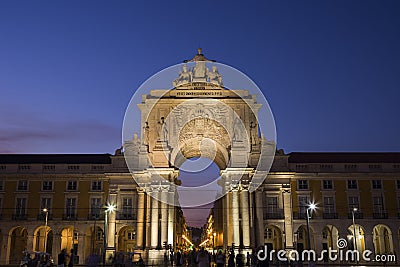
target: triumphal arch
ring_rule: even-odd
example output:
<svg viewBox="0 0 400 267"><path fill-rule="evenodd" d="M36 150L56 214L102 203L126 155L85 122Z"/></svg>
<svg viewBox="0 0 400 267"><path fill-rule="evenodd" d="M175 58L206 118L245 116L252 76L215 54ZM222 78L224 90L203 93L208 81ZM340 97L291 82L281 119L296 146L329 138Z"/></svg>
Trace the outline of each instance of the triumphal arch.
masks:
<svg viewBox="0 0 400 267"><path fill-rule="evenodd" d="M149 257L158 258L164 253L157 250L163 243L174 244L175 218L176 206L191 206L213 202L217 198L205 199L207 186L180 191L181 187L179 177L180 167L189 158L205 157L214 161L220 169L220 178L215 182L221 189L221 199L223 214L223 232L220 236L226 248L234 243L237 249L249 249L251 245L249 193L253 191L262 183L268 172L275 154L275 142L268 139L263 133L258 114L262 106L255 95L245 89L229 89L224 86L225 78L212 60L208 60L199 49L193 59L185 61L180 70L170 89L155 89L142 96L141 101L137 106L141 112L140 133L134 134L132 139L124 143L124 155L131 174L142 190L138 202L138 222L137 237L137 246L149 252ZM196 199L195 203L190 201Z"/></svg>

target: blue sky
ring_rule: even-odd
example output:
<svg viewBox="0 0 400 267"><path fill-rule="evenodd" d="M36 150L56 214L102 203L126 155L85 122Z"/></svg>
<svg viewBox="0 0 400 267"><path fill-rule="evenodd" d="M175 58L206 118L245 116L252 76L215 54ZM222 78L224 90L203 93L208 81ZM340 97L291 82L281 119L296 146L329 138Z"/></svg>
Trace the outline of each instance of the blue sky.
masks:
<svg viewBox="0 0 400 267"><path fill-rule="evenodd" d="M400 77L400 1L260 1L256 2L230 1L73 1L0 1L0 153L112 153L121 145L121 130L125 109L136 89L148 78L164 68L192 57L200 45L207 57L239 69L255 81L265 94L275 116L278 146L287 152L296 151L399 151Z"/></svg>

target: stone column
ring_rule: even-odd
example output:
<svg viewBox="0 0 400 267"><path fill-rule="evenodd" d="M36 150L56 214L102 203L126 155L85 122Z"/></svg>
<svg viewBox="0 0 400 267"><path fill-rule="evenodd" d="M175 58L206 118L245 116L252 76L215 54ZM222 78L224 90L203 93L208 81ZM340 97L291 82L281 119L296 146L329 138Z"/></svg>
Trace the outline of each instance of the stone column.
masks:
<svg viewBox="0 0 400 267"><path fill-rule="evenodd" d="M158 244L158 235L159 231L158 227L159 223L159 202L157 199L153 198L152 200L151 215L151 248L153 249L157 248Z"/></svg>
<svg viewBox="0 0 400 267"><path fill-rule="evenodd" d="M138 192L138 204L137 223L136 231L137 233L137 246L139 249L143 249L144 245L143 241L144 237L144 233L145 227L144 228L145 219L144 215L145 211L145 198L144 191L139 189Z"/></svg>
<svg viewBox="0 0 400 267"><path fill-rule="evenodd" d="M163 244L163 242L168 242L168 220L169 222L168 213L168 207L167 203L168 195L169 194L168 191L163 191L159 194L161 194L161 203L160 201L161 209L161 244Z"/></svg>
<svg viewBox="0 0 400 267"><path fill-rule="evenodd" d="M106 210L108 218L107 233L107 249L110 253L114 251L115 243L115 237L116 215L116 211L108 212ZM116 194L114 193L110 193L108 202L111 204L115 205L116 202L117 204L116 198Z"/></svg>
<svg viewBox="0 0 400 267"><path fill-rule="evenodd" d="M146 234L146 246L148 249L151 245L151 211L152 199L150 195L150 194L147 193L146 196Z"/></svg>
<svg viewBox="0 0 400 267"><path fill-rule="evenodd" d="M250 245L250 229L249 222L250 224L249 211L249 203L248 196L249 198L249 193L247 188L244 188L241 190L240 197L242 218L242 224L243 242L243 246L247 249Z"/></svg>
<svg viewBox="0 0 400 267"><path fill-rule="evenodd" d="M175 206L173 205L167 205L168 209L168 244L174 245L174 241L175 225ZM172 191L168 192L170 203L174 203L175 193Z"/></svg>
<svg viewBox="0 0 400 267"><path fill-rule="evenodd" d="M226 248L230 245L229 241L229 225L230 227L229 220L229 213L228 196L229 193L226 193L223 197L222 201L223 215L223 231L224 247Z"/></svg>
<svg viewBox="0 0 400 267"><path fill-rule="evenodd" d="M56 232L53 228L53 238L52 249L52 253L53 257L56 257L61 251L61 232Z"/></svg>
<svg viewBox="0 0 400 267"><path fill-rule="evenodd" d="M294 249L293 236L292 209L291 194L290 190L285 190L282 192L283 198L284 212L285 238L286 247L289 249Z"/></svg>
<svg viewBox="0 0 400 267"><path fill-rule="evenodd" d="M263 200L262 202L263 195L263 191L261 190L257 190L255 194L256 194L256 208L257 226L256 231L257 241L257 246L263 245L264 243L264 239L263 241L264 235L264 228L263 209Z"/></svg>
<svg viewBox="0 0 400 267"><path fill-rule="evenodd" d="M233 230L233 243L235 243L235 246L239 246L240 244L240 234L239 215L239 200L238 189L232 189L232 222Z"/></svg>

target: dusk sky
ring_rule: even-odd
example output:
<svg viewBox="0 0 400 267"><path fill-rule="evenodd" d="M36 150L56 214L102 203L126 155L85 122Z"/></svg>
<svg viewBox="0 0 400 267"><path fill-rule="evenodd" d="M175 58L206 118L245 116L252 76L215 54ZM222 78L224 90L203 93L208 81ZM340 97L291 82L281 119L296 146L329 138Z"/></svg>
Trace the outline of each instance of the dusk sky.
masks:
<svg viewBox="0 0 400 267"><path fill-rule="evenodd" d="M206 56L239 69L255 81L265 94L275 117L278 147L288 152L295 151L400 151L400 120L400 1L259 1L258 5L239 1L0 1L0 153L113 153L121 144L121 129L125 110L136 89L148 78L164 68L192 57L200 46Z"/></svg>

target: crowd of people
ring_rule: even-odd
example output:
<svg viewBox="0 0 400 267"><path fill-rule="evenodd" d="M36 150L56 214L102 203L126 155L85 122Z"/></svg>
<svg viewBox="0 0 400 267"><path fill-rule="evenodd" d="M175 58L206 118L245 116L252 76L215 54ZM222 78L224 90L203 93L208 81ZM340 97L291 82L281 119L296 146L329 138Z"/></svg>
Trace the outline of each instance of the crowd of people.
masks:
<svg viewBox="0 0 400 267"><path fill-rule="evenodd" d="M229 267L242 267L246 266L250 267L267 267L269 266L267 261L259 261L255 251L251 253L247 252L246 256L240 252L235 254L234 250L230 250L227 252L222 251L224 250L219 249L217 253L211 253L203 248L199 250L194 249L186 253L183 253L179 251L175 253L171 252L170 251L169 256L166 251L164 257L164 267L172 266L205 267L210 267L214 266L219 267L223 267L227 265Z"/></svg>

